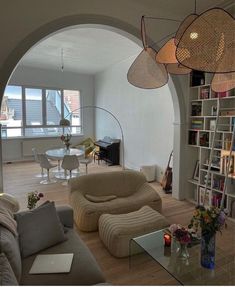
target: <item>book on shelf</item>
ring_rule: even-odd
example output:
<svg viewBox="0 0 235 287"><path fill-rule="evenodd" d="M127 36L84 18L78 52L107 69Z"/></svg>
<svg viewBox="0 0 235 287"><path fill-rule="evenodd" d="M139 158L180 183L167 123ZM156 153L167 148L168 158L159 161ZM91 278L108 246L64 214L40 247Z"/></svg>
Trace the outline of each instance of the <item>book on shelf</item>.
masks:
<svg viewBox="0 0 235 287"><path fill-rule="evenodd" d="M195 102L193 103L192 104L191 111L191 115L194 116L201 116L202 108L202 104L200 103Z"/></svg>
<svg viewBox="0 0 235 287"><path fill-rule="evenodd" d="M214 94L214 98L220 98L229 97L229 91L225 91L223 92L215 92Z"/></svg>
<svg viewBox="0 0 235 287"><path fill-rule="evenodd" d="M204 87L203 86L200 90L200 99L208 99L209 97L210 91L210 87L208 86Z"/></svg>
<svg viewBox="0 0 235 287"><path fill-rule="evenodd" d="M231 116L235 115L235 109L231 109L233 108L229 109L228 109L220 111L220 115L223 116Z"/></svg>
<svg viewBox="0 0 235 287"><path fill-rule="evenodd" d="M188 142L190 145L197 145L197 132L193 131L190 131L189 133L189 137Z"/></svg>
<svg viewBox="0 0 235 287"><path fill-rule="evenodd" d="M212 197L212 205L216 207L220 207L221 202L222 198L222 194L213 194Z"/></svg>
<svg viewBox="0 0 235 287"><path fill-rule="evenodd" d="M198 129L196 130L203 129L203 120L201 119L194 119L196 120L192 120L191 123L191 128L194 129Z"/></svg>
<svg viewBox="0 0 235 287"><path fill-rule="evenodd" d="M221 191L223 191L224 185L224 178L213 178L212 187L214 189Z"/></svg>
<svg viewBox="0 0 235 287"><path fill-rule="evenodd" d="M204 133L200 133L199 138L199 145L202 146L209 147L209 133L203 132Z"/></svg>
<svg viewBox="0 0 235 287"><path fill-rule="evenodd" d="M223 155L221 159L220 173L221 172L223 174L225 174L228 164L229 160L229 155ZM230 160L229 169L228 167L229 171L228 169L229 172L227 173L232 174L235 172L234 165L234 157L235 159L234 155L232 155Z"/></svg>

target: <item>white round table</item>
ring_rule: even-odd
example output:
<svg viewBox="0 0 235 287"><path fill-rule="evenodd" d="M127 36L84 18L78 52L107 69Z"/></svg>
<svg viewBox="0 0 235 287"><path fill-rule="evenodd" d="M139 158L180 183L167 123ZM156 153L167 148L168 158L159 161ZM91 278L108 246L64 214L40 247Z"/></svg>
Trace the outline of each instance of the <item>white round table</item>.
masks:
<svg viewBox="0 0 235 287"><path fill-rule="evenodd" d="M76 155L79 159L79 157L83 157L85 152L83 150L79 149L71 148L67 150L68 149L62 148L57 148L55 149L51 149L46 151L46 153L47 157L53 160L58 160L58 168L57 173L55 176L56 178L63 179L67 179L68 177L65 170L62 174L61 170L60 161L63 160L64 156L67 155Z"/></svg>

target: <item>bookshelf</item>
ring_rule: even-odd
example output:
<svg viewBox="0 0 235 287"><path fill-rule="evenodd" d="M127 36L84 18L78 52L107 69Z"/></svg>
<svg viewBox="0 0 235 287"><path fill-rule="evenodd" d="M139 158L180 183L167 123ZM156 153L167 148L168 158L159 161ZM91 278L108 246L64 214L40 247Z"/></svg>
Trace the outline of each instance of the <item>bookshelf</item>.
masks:
<svg viewBox="0 0 235 287"><path fill-rule="evenodd" d="M219 120L220 124L215 135L214 155L208 181L208 187L205 199L205 206L220 206L222 196L222 192L225 179L225 167L228 160L229 151L231 143L233 127L235 124L235 89L227 92L220 93L216 93L211 90L211 75L206 73L193 71L190 76L189 86L188 127L188 131L187 140L189 149L190 161L188 172L188 200L196 204L201 204L204 196L206 183L210 152L212 147L212 138L216 123L217 107L217 102L220 101L221 112ZM224 207L227 208L231 217L231 207L235 199L235 145L234 145L230 167L228 184L224 203ZM198 165L198 173L195 172L196 165Z"/></svg>

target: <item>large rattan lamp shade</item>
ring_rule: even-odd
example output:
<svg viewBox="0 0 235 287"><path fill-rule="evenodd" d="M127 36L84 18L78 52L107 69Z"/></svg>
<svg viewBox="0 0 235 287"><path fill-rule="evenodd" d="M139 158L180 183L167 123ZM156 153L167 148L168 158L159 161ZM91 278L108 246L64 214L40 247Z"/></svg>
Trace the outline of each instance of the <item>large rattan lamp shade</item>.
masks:
<svg viewBox="0 0 235 287"><path fill-rule="evenodd" d="M149 89L153 89L161 87L165 85L168 81L168 74L167 72L164 64L157 63L155 59L156 57L156 51L149 47L147 48L142 50L142 51L137 57L131 66L128 71L127 78L129 82L130 83L135 86L140 88Z"/></svg>
<svg viewBox="0 0 235 287"><path fill-rule="evenodd" d="M167 64L166 67L168 73L178 75L184 75L189 74L192 70L183 66L180 64L178 63L174 63L176 64Z"/></svg>
<svg viewBox="0 0 235 287"><path fill-rule="evenodd" d="M177 46L185 31L190 25L198 16L197 14L191 14L187 16L180 25L177 31L174 40L175 38L175 45Z"/></svg>
<svg viewBox="0 0 235 287"><path fill-rule="evenodd" d="M192 22L184 32L178 43L176 51L176 58L181 64L189 68L196 70L208 72L221 73L231 72L235 71L235 60L234 55L235 49L234 44L235 34L235 22L232 16L221 8L214 8L203 13Z"/></svg>
<svg viewBox="0 0 235 287"><path fill-rule="evenodd" d="M223 92L228 91L234 88L235 88L235 72L231 73L229 73L219 74L220 73L215 74L212 80L211 87L213 91L218 92Z"/></svg>
<svg viewBox="0 0 235 287"><path fill-rule="evenodd" d="M168 40L162 47L158 52L156 56L156 60L158 63L171 64L178 63L178 62L175 55L176 54L176 50L175 41L173 37L172 39Z"/></svg>

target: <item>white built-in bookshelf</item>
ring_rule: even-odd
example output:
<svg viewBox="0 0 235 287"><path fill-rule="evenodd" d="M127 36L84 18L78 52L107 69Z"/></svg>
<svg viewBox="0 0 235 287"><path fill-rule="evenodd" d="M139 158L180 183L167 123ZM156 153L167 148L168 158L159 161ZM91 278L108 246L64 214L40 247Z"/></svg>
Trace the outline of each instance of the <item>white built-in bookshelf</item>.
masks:
<svg viewBox="0 0 235 287"><path fill-rule="evenodd" d="M235 124L235 89L222 93L216 93L211 90L211 75L200 72L193 72L190 77L189 98L188 142L191 166L189 167L188 182L188 199L196 204L201 204L204 196L210 153L212 146L213 131L216 125L217 105L217 101L220 101L221 113L220 111L219 125L215 135L214 156L212 161L211 170L208 181L208 188L206 194L205 205L209 206L213 205L220 206L222 196L222 192L225 178L225 167L228 159L232 136L233 125ZM232 206L235 205L235 151L232 154L228 184L224 203L224 207L229 210L229 215L232 216Z"/></svg>

